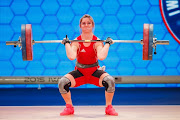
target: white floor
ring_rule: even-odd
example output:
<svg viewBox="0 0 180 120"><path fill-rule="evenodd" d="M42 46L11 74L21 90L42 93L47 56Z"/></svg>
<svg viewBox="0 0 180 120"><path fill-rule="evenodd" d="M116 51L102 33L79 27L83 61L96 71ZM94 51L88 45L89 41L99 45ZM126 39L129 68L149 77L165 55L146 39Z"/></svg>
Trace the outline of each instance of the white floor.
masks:
<svg viewBox="0 0 180 120"><path fill-rule="evenodd" d="M180 120L180 106L153 106L155 105L149 106L140 106L136 105L138 106L114 106L114 107L119 114L119 116L109 116L105 115L105 106L74 106L75 108L75 113L74 115L66 116L60 116L59 113L63 110L65 106L4 106L0 106L0 120Z"/></svg>

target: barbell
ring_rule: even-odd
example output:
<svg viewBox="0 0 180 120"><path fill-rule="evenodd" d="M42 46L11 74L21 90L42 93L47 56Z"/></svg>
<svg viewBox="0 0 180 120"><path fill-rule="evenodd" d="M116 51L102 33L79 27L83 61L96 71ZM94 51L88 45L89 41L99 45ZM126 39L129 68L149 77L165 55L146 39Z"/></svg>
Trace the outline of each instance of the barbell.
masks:
<svg viewBox="0 0 180 120"><path fill-rule="evenodd" d="M55 40L37 41L33 40L32 31L32 25L30 24L22 24L21 27L21 36L18 41L6 41L6 45L14 45L14 47L19 46L22 51L22 57L24 61L32 61L33 59L33 45L36 43L60 43L63 41L61 40ZM139 43L143 45L143 60L152 60L153 52L153 47L155 50L154 54L156 54L156 46L157 44L164 45L169 45L169 40L156 40L158 39L153 36L153 24L144 24L143 29L143 39L139 40L113 40L115 44L116 43ZM105 42L105 40L70 40L70 42Z"/></svg>

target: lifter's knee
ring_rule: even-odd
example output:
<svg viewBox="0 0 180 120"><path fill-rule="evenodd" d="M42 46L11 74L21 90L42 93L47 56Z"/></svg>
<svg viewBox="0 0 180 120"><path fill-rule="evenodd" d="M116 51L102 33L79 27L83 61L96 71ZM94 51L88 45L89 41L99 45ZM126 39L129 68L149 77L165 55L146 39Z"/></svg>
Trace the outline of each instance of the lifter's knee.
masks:
<svg viewBox="0 0 180 120"><path fill-rule="evenodd" d="M67 77L63 77L59 80L58 87L59 85L59 90L61 94L65 94L69 92L69 87L71 86L71 82Z"/></svg>
<svg viewBox="0 0 180 120"><path fill-rule="evenodd" d="M109 93L113 93L115 90L115 80L112 76L108 75L104 77L102 83L102 84L105 88L105 90Z"/></svg>

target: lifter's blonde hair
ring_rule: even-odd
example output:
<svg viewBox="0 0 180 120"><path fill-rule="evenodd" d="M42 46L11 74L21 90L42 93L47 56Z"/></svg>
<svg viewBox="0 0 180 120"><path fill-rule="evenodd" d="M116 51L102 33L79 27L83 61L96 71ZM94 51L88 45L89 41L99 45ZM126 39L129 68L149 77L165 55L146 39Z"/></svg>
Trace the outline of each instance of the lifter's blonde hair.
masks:
<svg viewBox="0 0 180 120"><path fill-rule="evenodd" d="M90 15L86 14L81 17L79 26L81 27L81 25L83 18L89 18L91 21L94 28L95 24L93 19Z"/></svg>

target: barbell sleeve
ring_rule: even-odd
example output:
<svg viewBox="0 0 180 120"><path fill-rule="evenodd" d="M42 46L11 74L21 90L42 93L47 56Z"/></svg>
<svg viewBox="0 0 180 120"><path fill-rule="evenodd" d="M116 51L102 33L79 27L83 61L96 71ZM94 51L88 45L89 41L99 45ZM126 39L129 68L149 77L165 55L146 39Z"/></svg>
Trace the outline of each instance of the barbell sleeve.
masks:
<svg viewBox="0 0 180 120"><path fill-rule="evenodd" d="M18 45L19 43L19 41L6 41L6 45Z"/></svg>
<svg viewBox="0 0 180 120"><path fill-rule="evenodd" d="M159 40L155 41L155 44L164 45L169 45L169 40Z"/></svg>

